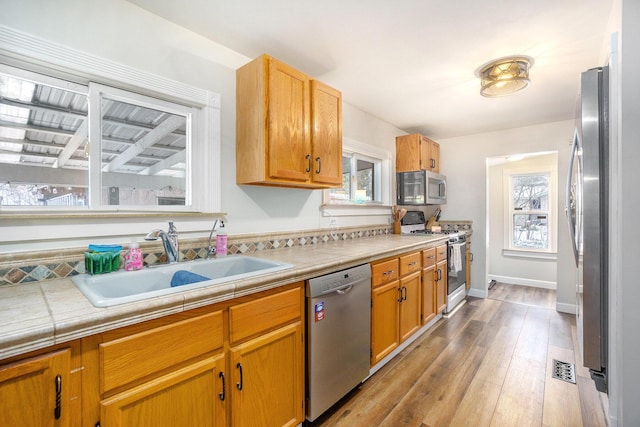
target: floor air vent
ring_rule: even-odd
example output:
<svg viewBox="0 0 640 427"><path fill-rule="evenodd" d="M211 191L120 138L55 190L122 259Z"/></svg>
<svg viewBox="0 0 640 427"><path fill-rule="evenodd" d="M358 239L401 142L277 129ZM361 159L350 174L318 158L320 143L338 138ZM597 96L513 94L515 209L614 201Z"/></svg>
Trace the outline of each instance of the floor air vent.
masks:
<svg viewBox="0 0 640 427"><path fill-rule="evenodd" d="M573 363L564 362L553 359L553 370L552 377L568 382L576 384L575 367Z"/></svg>

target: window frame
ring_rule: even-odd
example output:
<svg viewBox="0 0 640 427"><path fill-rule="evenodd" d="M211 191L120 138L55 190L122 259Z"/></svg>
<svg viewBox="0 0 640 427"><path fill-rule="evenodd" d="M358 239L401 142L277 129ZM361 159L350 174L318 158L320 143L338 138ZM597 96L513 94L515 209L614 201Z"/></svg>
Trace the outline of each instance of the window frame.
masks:
<svg viewBox="0 0 640 427"><path fill-rule="evenodd" d="M5 48L0 55L3 69L17 69L24 73L67 82L71 85L80 85L89 87L89 83L102 85L181 105L193 109L193 141L190 159L192 169L187 178L191 180L192 203L186 206L122 206L114 208L107 206L94 206L91 199L88 207L49 207L45 209L26 206L22 207L2 207L1 214L49 216L56 217L65 211L80 212L85 215L103 216L105 212L117 212L121 215L136 216L166 212L189 215L219 213L221 205L220 169L221 141L220 119L221 98L220 94L134 68L44 39L9 29L0 32L0 42ZM98 179L99 170L93 172L90 166L89 186ZM95 157L100 144L90 144L91 157ZM92 104L98 101L90 97L89 115L96 114Z"/></svg>
<svg viewBox="0 0 640 427"><path fill-rule="evenodd" d="M343 137L343 157L351 156L352 162L357 162L358 159L374 163L374 178L377 173L378 177L374 184L374 198L379 197L378 201L373 201L357 202L351 199L349 200L339 201L331 199L330 189L323 190L323 203L321 208L323 216L327 217L338 216L359 216L364 215L368 216L385 215L390 215L392 179L391 167L392 153L387 150L365 144L347 137Z"/></svg>
<svg viewBox="0 0 640 427"><path fill-rule="evenodd" d="M503 173L504 217L504 245L503 254L509 256L524 256L542 258L553 256L557 253L557 239L558 235L557 224L558 219L557 210L558 196L557 185L557 168L555 164L544 165L546 166L534 167L518 167L505 169ZM519 211L514 211L513 190L513 177L520 176L530 176L532 175L547 175L549 178L548 182L549 204L548 210L546 211L548 228L548 248L523 248L514 246L514 214L526 214L530 212L534 214L543 212Z"/></svg>

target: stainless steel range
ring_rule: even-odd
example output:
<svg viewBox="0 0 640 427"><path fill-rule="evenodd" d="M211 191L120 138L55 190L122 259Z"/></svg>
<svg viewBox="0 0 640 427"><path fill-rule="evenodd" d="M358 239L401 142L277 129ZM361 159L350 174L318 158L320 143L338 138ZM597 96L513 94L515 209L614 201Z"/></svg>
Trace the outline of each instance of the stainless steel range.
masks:
<svg viewBox="0 0 640 427"><path fill-rule="evenodd" d="M426 229L426 222L424 213L421 211L408 211L401 221L401 234L447 234L448 256L447 263L448 267L447 284L447 306L444 313L449 313L455 309L466 297L466 238L465 233L452 230L446 230L436 233Z"/></svg>

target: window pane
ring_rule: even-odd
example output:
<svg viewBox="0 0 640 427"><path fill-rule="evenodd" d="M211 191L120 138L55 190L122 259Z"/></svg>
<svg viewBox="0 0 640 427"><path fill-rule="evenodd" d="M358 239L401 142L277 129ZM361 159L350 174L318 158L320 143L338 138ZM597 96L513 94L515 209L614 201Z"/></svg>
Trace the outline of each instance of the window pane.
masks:
<svg viewBox="0 0 640 427"><path fill-rule="evenodd" d="M522 176L512 176L513 192L513 202L514 210L535 211L541 210L548 211L549 207L549 177L546 175L522 175Z"/></svg>
<svg viewBox="0 0 640 427"><path fill-rule="evenodd" d="M105 205L147 206L172 204L185 206L186 198L186 174L188 134L187 129L188 120L186 116L169 112L160 108L156 109L105 97L101 101L102 121L102 192L101 203Z"/></svg>
<svg viewBox="0 0 640 427"><path fill-rule="evenodd" d="M361 160L357 160L357 179L356 202L373 201L374 189L374 164L370 162Z"/></svg>
<svg viewBox="0 0 640 427"><path fill-rule="evenodd" d="M50 206L55 205L74 206L85 205L88 180L88 161L86 152L88 103L86 94L76 92L47 84L27 80L6 74L0 74L0 206ZM60 87L68 87L65 82L60 82Z"/></svg>
<svg viewBox="0 0 640 427"><path fill-rule="evenodd" d="M540 249L547 249L549 245L548 242L548 219L547 215L529 214L513 214L513 244L515 248Z"/></svg>
<svg viewBox="0 0 640 427"><path fill-rule="evenodd" d="M351 200L351 157L342 157L342 188L331 188L330 190L331 200Z"/></svg>

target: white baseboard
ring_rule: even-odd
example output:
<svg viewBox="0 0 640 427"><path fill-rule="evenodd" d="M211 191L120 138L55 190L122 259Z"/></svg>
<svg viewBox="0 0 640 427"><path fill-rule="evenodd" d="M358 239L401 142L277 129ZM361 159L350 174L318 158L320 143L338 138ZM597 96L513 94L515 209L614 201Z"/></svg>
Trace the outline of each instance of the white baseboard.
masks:
<svg viewBox="0 0 640 427"><path fill-rule="evenodd" d="M546 281L529 279L517 277L513 277L489 274L488 277L489 280L495 280L498 282L511 284L516 285L528 286L547 289L551 289L556 290L557 286L556 282L552 282Z"/></svg>
<svg viewBox="0 0 640 427"><path fill-rule="evenodd" d="M471 288L467 290L467 296L469 296L479 298L483 298L483 299L488 297L488 291L485 289L479 289Z"/></svg>
<svg viewBox="0 0 640 427"><path fill-rule="evenodd" d="M576 306L575 304L557 303L556 304L556 311L571 314L576 314Z"/></svg>

